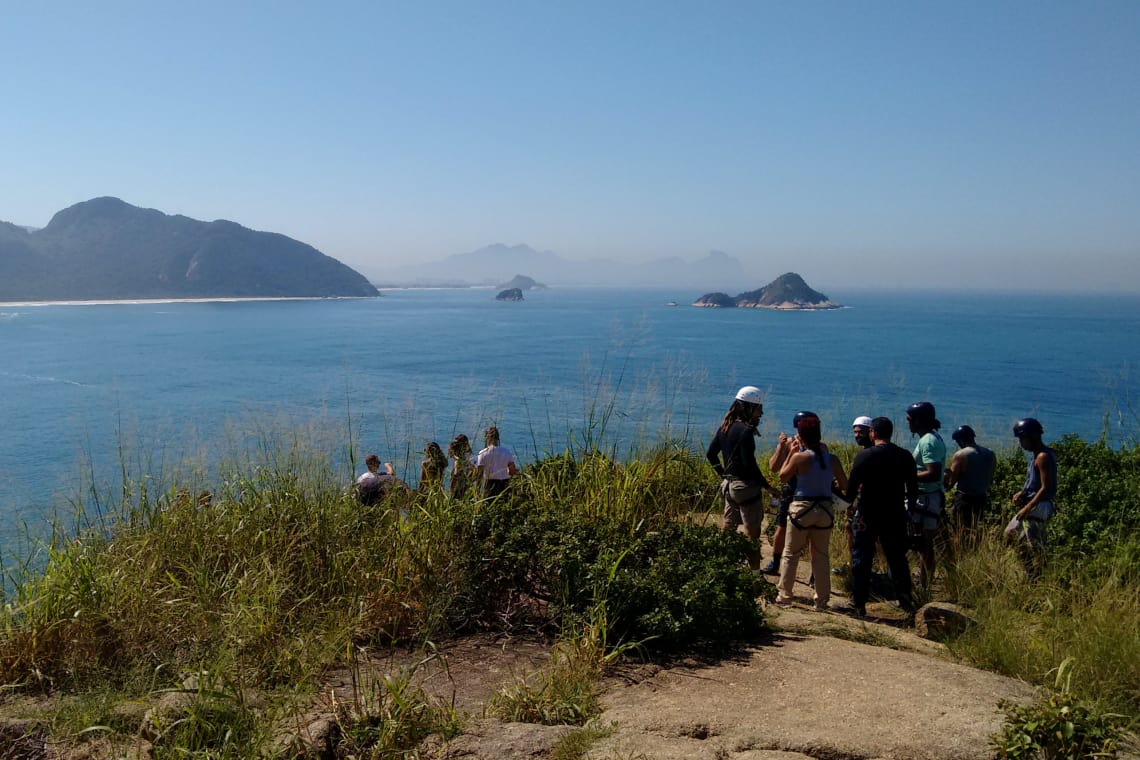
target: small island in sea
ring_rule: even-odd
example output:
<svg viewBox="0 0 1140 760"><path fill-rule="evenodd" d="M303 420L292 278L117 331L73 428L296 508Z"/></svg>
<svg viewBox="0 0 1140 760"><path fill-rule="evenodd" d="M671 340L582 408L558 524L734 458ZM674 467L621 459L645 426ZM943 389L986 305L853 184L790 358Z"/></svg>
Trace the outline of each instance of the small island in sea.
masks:
<svg viewBox="0 0 1140 760"><path fill-rule="evenodd" d="M518 287L505 289L503 290L496 295L495 299L501 301L524 301L522 290Z"/></svg>
<svg viewBox="0 0 1140 760"><path fill-rule="evenodd" d="M692 305L697 307L714 308L760 308L778 310L825 310L842 308L842 305L830 301L827 296L810 288L799 274L787 273L778 277L767 285L758 289L741 293L734 297L722 292L715 292L706 294L697 299Z"/></svg>

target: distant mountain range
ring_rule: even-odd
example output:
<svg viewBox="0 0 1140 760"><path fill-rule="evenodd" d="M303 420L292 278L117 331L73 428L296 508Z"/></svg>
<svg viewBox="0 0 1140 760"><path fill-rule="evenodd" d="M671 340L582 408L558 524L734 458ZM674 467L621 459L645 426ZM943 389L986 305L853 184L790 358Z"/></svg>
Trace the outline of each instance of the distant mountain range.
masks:
<svg viewBox="0 0 1140 760"><path fill-rule="evenodd" d="M787 273L778 277L766 286L731 297L722 292L714 292L703 295L692 305L702 307L731 308L762 308L782 310L812 310L841 308L841 305L830 301L827 296L810 288L798 273Z"/></svg>
<svg viewBox="0 0 1140 760"><path fill-rule="evenodd" d="M676 257L658 259L637 264L598 259L581 262L569 261L550 251L539 251L525 244L511 246L499 243L465 253L451 255L441 260L388 269L372 277L373 282L381 286L494 285L504 283L513 273L526 272L528 276L554 286L683 287L691 289L724 287L741 281L747 276L739 260L721 251L712 251L702 257L689 261Z"/></svg>
<svg viewBox="0 0 1140 760"><path fill-rule="evenodd" d="M280 234L255 231L229 221L206 222L133 206L117 198L101 197L60 210L44 228L35 230L0 221L0 301L47 300L100 300L166 298L255 297L366 297L380 295L363 275L310 246Z"/></svg>

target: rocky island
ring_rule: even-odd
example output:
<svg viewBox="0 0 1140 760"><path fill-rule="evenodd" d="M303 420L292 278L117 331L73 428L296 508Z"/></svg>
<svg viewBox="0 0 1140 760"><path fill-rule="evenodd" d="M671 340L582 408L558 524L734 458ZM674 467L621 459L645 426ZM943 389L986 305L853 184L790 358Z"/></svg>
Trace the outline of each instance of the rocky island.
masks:
<svg viewBox="0 0 1140 760"><path fill-rule="evenodd" d="M107 300L217 298L377 297L379 293L362 274L304 243L276 233L256 231L227 220L207 222L133 206L115 197L101 197L72 206L56 213L45 228L33 230L0 221L0 301Z"/></svg>
<svg viewBox="0 0 1140 760"><path fill-rule="evenodd" d="M761 308L779 310L824 310L842 308L842 305L830 301L827 296L809 287L800 275L793 273L785 273L762 288L745 292L733 297L721 292L714 292L703 295L692 304L693 306L711 308Z"/></svg>
<svg viewBox="0 0 1140 760"><path fill-rule="evenodd" d="M503 290L496 295L496 300L503 301L520 301L524 300L522 290L516 287Z"/></svg>

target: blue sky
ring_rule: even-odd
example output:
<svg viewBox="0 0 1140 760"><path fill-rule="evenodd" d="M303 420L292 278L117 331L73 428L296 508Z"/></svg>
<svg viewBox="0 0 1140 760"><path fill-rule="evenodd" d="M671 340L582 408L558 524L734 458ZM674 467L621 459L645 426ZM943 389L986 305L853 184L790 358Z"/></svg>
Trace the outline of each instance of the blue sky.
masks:
<svg viewBox="0 0 1140 760"><path fill-rule="evenodd" d="M375 277L391 266L463 252L494 242L525 243L577 261L598 257L635 261L723 250L742 260L760 283L791 269L820 287L956 287L1136 290L1140 284L1140 3L1134 2L637 2L329 2L18 2L3 0L0 220L42 227L58 209L100 195L202 219L224 218L301 239Z"/></svg>

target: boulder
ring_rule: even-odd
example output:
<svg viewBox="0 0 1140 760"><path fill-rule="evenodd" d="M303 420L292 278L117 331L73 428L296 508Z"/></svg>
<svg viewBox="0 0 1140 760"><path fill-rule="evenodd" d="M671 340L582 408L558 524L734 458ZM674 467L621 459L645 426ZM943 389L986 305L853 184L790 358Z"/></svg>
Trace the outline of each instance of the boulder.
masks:
<svg viewBox="0 0 1140 760"><path fill-rule="evenodd" d="M959 635L977 622L966 609L954 604L942 602L932 602L919 609L915 616L915 628L918 635L924 638L934 640L942 640Z"/></svg>

